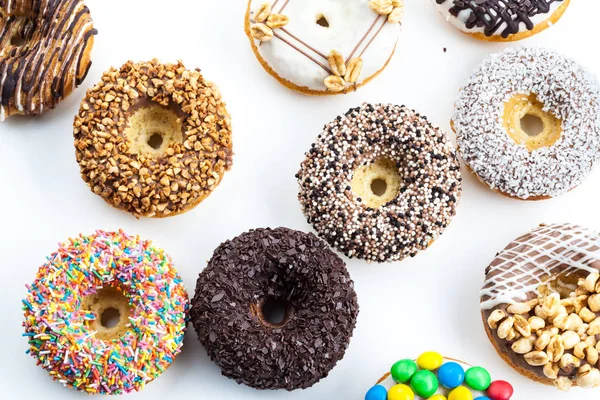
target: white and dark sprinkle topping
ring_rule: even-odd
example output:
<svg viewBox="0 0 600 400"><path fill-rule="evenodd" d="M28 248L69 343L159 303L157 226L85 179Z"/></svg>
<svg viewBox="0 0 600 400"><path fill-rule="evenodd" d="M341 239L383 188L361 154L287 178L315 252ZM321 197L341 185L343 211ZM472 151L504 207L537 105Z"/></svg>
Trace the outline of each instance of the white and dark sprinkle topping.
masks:
<svg viewBox="0 0 600 400"><path fill-rule="evenodd" d="M532 48L528 49L510 49L490 56L479 66L459 94L452 119L460 153L465 162L483 182L505 194L523 199L541 197L554 197L572 189L582 182L598 158L600 147L600 92L597 81L584 69L573 61L549 50ZM517 94L534 94L544 106L544 111L554 114L561 121L562 135L552 146L530 151L510 138L503 126L504 103Z"/></svg>
<svg viewBox="0 0 600 400"><path fill-rule="evenodd" d="M309 150L297 176L300 188L298 197L308 221L325 240L348 256L379 262L400 260L427 248L442 232L452 219L461 191L460 165L453 147L442 130L434 126L423 116L403 106L364 104L360 107L352 109L325 126L323 132ZM350 184L355 170L361 166L372 164L381 158L395 162L401 181L398 195L391 201L376 209L367 207L352 190Z"/></svg>

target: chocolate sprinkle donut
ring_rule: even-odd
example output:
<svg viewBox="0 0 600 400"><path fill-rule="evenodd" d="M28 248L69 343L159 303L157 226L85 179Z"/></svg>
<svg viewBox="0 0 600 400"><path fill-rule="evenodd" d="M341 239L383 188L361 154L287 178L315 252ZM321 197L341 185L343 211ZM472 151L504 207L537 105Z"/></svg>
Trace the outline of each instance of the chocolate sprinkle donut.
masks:
<svg viewBox="0 0 600 400"><path fill-rule="evenodd" d="M354 108L325 126L323 132L309 150L297 176L300 188L298 197L306 217L321 237L348 256L379 262L400 260L427 248L443 231L455 214L455 209L461 193L461 182L460 165L453 147L442 130L432 125L425 117L403 106L364 104L360 107ZM369 207L351 186L356 170L375 163L385 159L391 166L398 178L397 192L392 196L390 201L376 208Z"/></svg>
<svg viewBox="0 0 600 400"><path fill-rule="evenodd" d="M358 306L353 284L342 260L314 235L285 228L252 230L220 245L215 251L205 270L199 276L190 316L200 341L205 347L210 357L221 368L223 375L257 389L283 389L290 390L308 388L326 376L344 354L355 326ZM280 321L269 321L264 313L267 304L273 302L285 303L285 317Z"/></svg>

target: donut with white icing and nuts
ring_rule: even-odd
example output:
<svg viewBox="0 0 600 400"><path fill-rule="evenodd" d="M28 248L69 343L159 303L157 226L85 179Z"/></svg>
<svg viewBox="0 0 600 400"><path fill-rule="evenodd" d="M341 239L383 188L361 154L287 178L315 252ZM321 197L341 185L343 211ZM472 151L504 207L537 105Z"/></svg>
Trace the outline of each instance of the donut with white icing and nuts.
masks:
<svg viewBox="0 0 600 400"><path fill-rule="evenodd" d="M566 223L562 224L544 225L516 239L498 254L486 270L485 280L481 294L481 309L487 335L501 357L522 375L540 383L557 386L560 390L568 390L572 385L588 388L600 386L599 343L600 327L600 237L597 233L576 225Z"/></svg>
<svg viewBox="0 0 600 400"><path fill-rule="evenodd" d="M555 24L562 16L570 4L570 0L437 0L432 0L442 15L458 29L462 32L481 40L499 42L515 41L527 38L541 32Z"/></svg>
<svg viewBox="0 0 600 400"><path fill-rule="evenodd" d="M317 141L312 145L296 176L299 184L299 199L304 213L319 235L347 256L378 262L397 261L426 249L443 231L453 218L462 189L460 167L454 148L443 131L429 122L426 117L403 106L378 104L364 104L350 110L325 126Z"/></svg>
<svg viewBox="0 0 600 400"><path fill-rule="evenodd" d="M267 72L288 88L307 94L320 95L347 93L365 84L385 69L395 50L400 31L400 25L404 12L404 0L249 0L246 14L245 29L254 53Z"/></svg>
<svg viewBox="0 0 600 400"><path fill-rule="evenodd" d="M353 283L342 259L329 249L326 243L314 235L285 228L251 230L221 244L198 279L190 313L191 322L210 357L221 369L223 375L257 389L282 389L291 390L308 388L327 376L332 368L342 359L352 336L358 313L358 305Z"/></svg>
<svg viewBox="0 0 600 400"><path fill-rule="evenodd" d="M232 145L230 117L217 87L203 78L199 69L188 71L181 62L174 64L163 64L156 60L142 63L127 62L119 69L110 68L96 86L88 91L74 122L76 156L84 180L93 192L115 207L131 213L137 217L166 217L184 213L197 205L212 193L232 164Z"/></svg>
<svg viewBox="0 0 600 400"><path fill-rule="evenodd" d="M83 82L91 66L90 55L97 30L93 28L93 24L89 10L81 0L0 0L0 121L14 114L33 115L40 114L49 109L53 108Z"/></svg>
<svg viewBox="0 0 600 400"><path fill-rule="evenodd" d="M149 241L128 235L122 231L111 232L98 231L91 235L80 235L62 243L39 269L33 283L27 286L28 292L23 302L25 336L29 342L28 353L56 380L64 385L92 394L123 394L141 390L165 371L180 353L186 328L189 302L186 290L168 255ZM114 327L105 321L116 321Z"/></svg>
<svg viewBox="0 0 600 400"><path fill-rule="evenodd" d="M600 150L600 92L597 80L583 68L571 60L550 50L533 48L507 50L487 57L475 71L467 83L460 91L456 101L451 123L453 129L456 133L459 152L468 167L481 181L494 190L510 197L526 200L540 200L555 197L573 189L583 181L597 161Z"/></svg>

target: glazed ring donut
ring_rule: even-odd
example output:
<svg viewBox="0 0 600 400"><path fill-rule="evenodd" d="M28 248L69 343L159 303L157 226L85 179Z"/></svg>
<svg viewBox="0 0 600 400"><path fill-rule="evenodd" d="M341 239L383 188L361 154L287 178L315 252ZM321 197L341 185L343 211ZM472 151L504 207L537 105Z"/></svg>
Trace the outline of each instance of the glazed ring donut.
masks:
<svg viewBox="0 0 600 400"><path fill-rule="evenodd" d="M562 16L570 4L570 0L436 0L432 0L442 15L458 29L467 34L481 40L497 42L504 42L515 41L527 38L541 32L555 24Z"/></svg>
<svg viewBox="0 0 600 400"><path fill-rule="evenodd" d="M199 70L189 71L181 63L164 65L155 60L137 64L129 61L118 70L112 68L104 74L100 82L88 91L74 122L74 132L76 155L83 179L95 194L99 195L108 203L138 217L166 217L183 213L195 207L219 185L224 174L232 166L232 146L230 118L217 87L203 78Z"/></svg>
<svg viewBox="0 0 600 400"><path fill-rule="evenodd" d="M538 200L551 198L570 191L583 181L597 161L600 149L600 92L598 84L594 77L574 62L550 50L532 49L510 49L486 58L461 90L456 101L451 123L456 134L460 154L469 168L483 182L494 190L510 197L526 200Z"/></svg>
<svg viewBox="0 0 600 400"><path fill-rule="evenodd" d="M93 26L89 10L81 0L64 0L60 1L42 0L0 0L0 121L14 114L36 115L54 107L83 82L91 66L90 55L97 30Z"/></svg>
<svg viewBox="0 0 600 400"><path fill-rule="evenodd" d="M477 367L456 359L444 357L440 354L435 352L424 352L416 360L404 359L393 364L389 371L366 393L364 400L393 400L397 399L436 400L471 400L475 398L479 400L508 400L512 397L514 389L508 382L499 380L493 381L488 371L481 367Z"/></svg>
<svg viewBox="0 0 600 400"><path fill-rule="evenodd" d="M347 93L365 84L385 69L395 50L400 31L400 24L404 11L404 0L266 0L249 0L245 21L245 29L255 55L266 71L286 87L306 94L321 95Z"/></svg>
<svg viewBox="0 0 600 400"><path fill-rule="evenodd" d="M29 340L29 353L50 375L64 385L92 394L119 394L141 390L169 367L181 350L186 326L186 316L189 304L186 290L168 255L148 241L119 232L98 231L92 235L73 238L62 244L38 270L35 281L28 288L28 294L23 301L25 335Z"/></svg>
<svg viewBox="0 0 600 400"><path fill-rule="evenodd" d="M426 249L443 231L453 218L461 192L460 166L453 147L442 130L432 125L425 117L403 106L364 104L360 107L354 108L325 126L323 131L307 153L297 177L299 184L299 199L304 213L319 235L350 258L355 257L375 262L397 261Z"/></svg>
<svg viewBox="0 0 600 400"><path fill-rule="evenodd" d="M485 328L489 338L500 356L521 374L537 382L556 385L560 390L567 390L573 385L586 388L600 386L600 372L598 362L598 339L600 332L600 284L599 280L600 258L600 237L597 233L573 224L554 224L540 227L516 239L498 254L487 269L485 281L481 294L481 305Z"/></svg>
<svg viewBox="0 0 600 400"><path fill-rule="evenodd" d="M344 355L355 327L358 307L354 286L342 260L314 235L284 228L252 230L220 245L198 280L190 316L199 338L211 358L221 368L223 375L257 389L283 389L290 390L308 388L326 376Z"/></svg>

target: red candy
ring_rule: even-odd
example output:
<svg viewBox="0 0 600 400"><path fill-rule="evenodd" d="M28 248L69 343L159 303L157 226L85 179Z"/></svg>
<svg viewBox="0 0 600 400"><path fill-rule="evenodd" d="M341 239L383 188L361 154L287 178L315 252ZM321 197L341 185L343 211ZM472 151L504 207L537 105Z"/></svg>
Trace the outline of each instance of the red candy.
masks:
<svg viewBox="0 0 600 400"><path fill-rule="evenodd" d="M509 400L513 394L514 390L512 386L508 382L500 380L492 382L487 391L487 396L492 400Z"/></svg>

